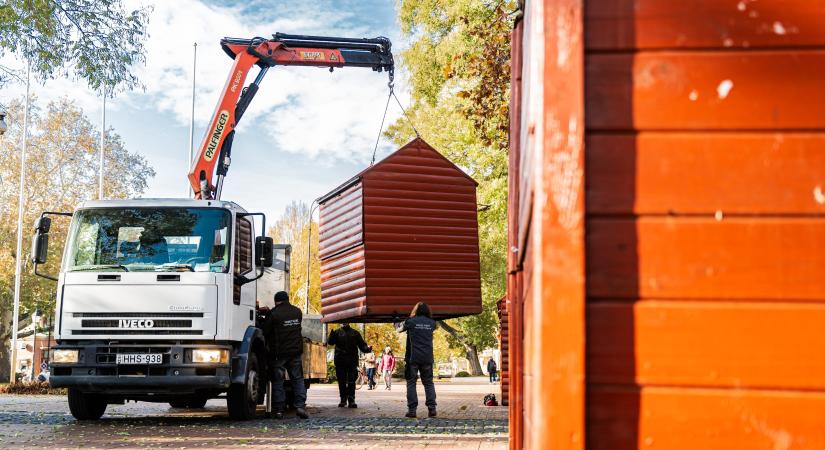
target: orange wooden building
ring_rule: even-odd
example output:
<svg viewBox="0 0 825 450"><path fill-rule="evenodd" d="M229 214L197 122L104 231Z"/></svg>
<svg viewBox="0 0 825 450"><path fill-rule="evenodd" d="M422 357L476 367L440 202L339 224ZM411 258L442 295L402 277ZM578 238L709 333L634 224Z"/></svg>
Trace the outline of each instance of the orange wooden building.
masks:
<svg viewBox="0 0 825 450"><path fill-rule="evenodd" d="M825 2L805 0L526 0L514 31L510 183L509 339L511 448L570 449L825 449L825 132Z"/></svg>

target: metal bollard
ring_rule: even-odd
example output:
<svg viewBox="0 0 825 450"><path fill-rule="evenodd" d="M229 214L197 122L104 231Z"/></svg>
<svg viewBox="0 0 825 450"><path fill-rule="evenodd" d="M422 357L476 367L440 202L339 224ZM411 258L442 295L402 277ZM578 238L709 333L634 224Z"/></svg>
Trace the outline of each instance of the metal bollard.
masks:
<svg viewBox="0 0 825 450"><path fill-rule="evenodd" d="M272 411L272 383L273 382L269 381L267 383L265 399L266 411L267 414L270 414Z"/></svg>

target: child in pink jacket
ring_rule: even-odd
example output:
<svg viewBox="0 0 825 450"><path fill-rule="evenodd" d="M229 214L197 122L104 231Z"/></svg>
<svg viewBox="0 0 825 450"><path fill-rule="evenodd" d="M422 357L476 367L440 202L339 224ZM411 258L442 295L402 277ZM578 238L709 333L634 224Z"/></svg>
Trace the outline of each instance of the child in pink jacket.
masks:
<svg viewBox="0 0 825 450"><path fill-rule="evenodd" d="M392 375L395 369L396 365L395 358L392 351L390 347L386 347L380 359L378 368L383 377L385 384L385 390L391 390L392 379Z"/></svg>

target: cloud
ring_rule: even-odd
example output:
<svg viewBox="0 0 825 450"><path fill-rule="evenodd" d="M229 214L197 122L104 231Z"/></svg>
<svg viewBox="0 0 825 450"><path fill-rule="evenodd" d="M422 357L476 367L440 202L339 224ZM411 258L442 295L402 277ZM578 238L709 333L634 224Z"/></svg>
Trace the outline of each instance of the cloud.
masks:
<svg viewBox="0 0 825 450"><path fill-rule="evenodd" d="M219 41L224 36L241 37L269 36L275 32L363 37L387 35L396 42L391 20L379 21L367 14L373 6L368 2L343 0L308 0L275 6L269 1L253 0L240 7L218 0L208 3L196 0L159 1L127 0L126 9L152 6L148 29L146 65L134 69L146 90L120 94L106 105L114 111L128 106L151 114L170 113L176 125L188 126L191 112L193 42L197 42L197 85L195 107L195 127L202 130L209 122L229 72L232 62L220 48ZM324 68L276 67L271 69L238 128L245 138L263 139L271 142L273 149L319 158L334 160L358 158L368 161L374 144L387 96L387 75L360 68L341 68L331 74ZM100 116L101 98L86 87L84 81L67 78L58 78L33 87L40 101L47 102L65 96L72 97L91 118ZM25 93L25 86L11 85L0 96L0 104ZM385 127L401 114L392 102ZM20 62L6 55L0 61L19 68ZM258 72L254 67L247 79L247 85ZM202 136L195 136L195 146L199 144ZM382 141L382 147L387 150L389 144Z"/></svg>
<svg viewBox="0 0 825 450"><path fill-rule="evenodd" d="M191 103L192 43L198 42L195 119L197 126L204 127L209 122L228 75L232 62L220 48L219 41L224 36L241 37L268 36L277 31L292 33L352 36L374 36L384 34L389 30L369 30L353 13L339 10L330 1L302 1L268 20L260 18L272 15L259 13L265 4L258 2L246 5L241 14L233 7L210 5L194 0L172 2L154 2L148 30L147 64L137 72L146 85L146 94L128 94L128 101L138 104L150 100L148 108L171 113L180 125L189 125ZM278 149L314 157L320 156L344 159L371 154L387 95L387 75L360 68L342 68L331 74L324 68L274 67L270 70L253 102L238 127L238 132L268 140ZM392 108L386 123L391 123L400 112ZM246 80L247 85L258 72L254 67Z"/></svg>

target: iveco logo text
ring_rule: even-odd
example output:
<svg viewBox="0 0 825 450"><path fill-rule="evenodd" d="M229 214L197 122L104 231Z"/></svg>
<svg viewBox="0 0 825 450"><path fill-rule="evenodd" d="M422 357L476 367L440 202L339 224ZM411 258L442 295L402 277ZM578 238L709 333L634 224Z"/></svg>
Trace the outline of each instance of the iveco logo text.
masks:
<svg viewBox="0 0 825 450"><path fill-rule="evenodd" d="M134 319L129 320L125 319L119 319L119 328L154 328L154 320Z"/></svg>

